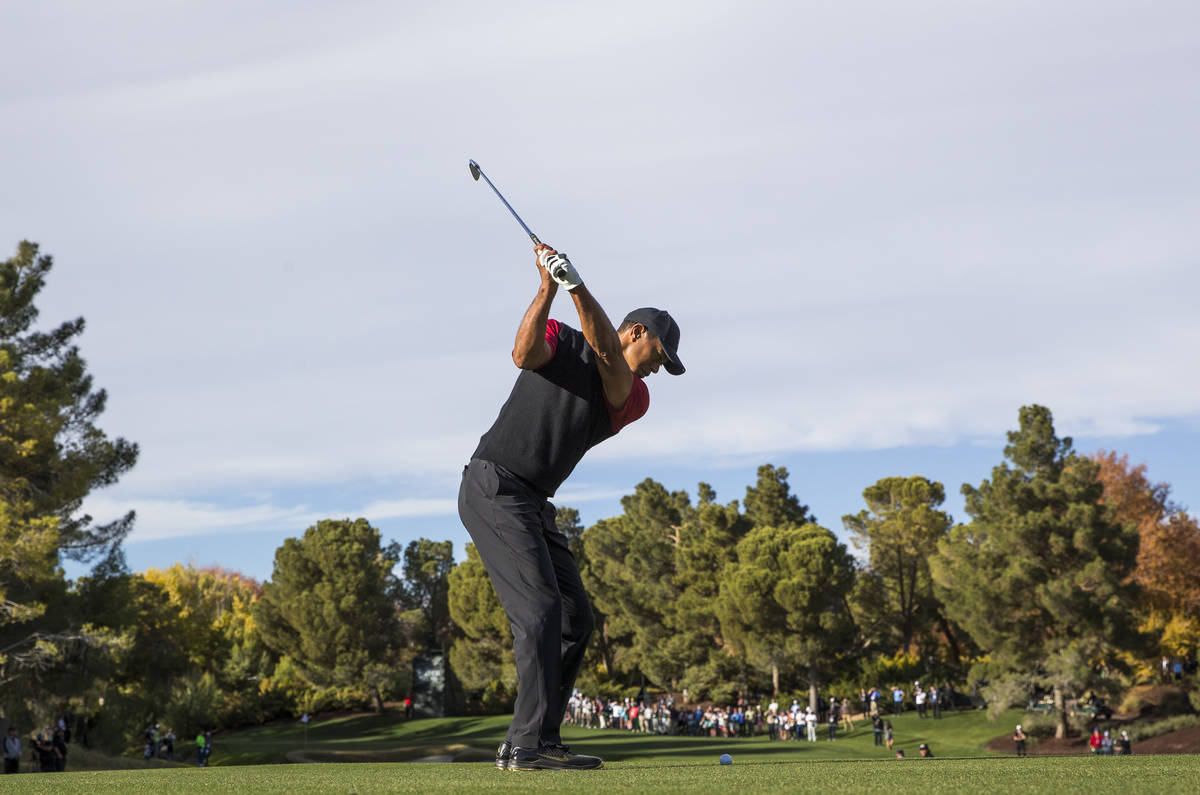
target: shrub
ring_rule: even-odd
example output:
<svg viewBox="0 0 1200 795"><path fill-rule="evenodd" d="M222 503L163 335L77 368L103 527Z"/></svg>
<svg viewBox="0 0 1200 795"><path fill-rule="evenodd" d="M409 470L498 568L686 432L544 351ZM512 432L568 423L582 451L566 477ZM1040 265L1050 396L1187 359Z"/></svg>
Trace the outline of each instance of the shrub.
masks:
<svg viewBox="0 0 1200 795"><path fill-rule="evenodd" d="M1164 717L1187 714L1194 710L1189 698L1189 694L1177 685L1153 684L1135 687L1129 690L1120 705L1120 712L1126 714L1134 714L1140 717Z"/></svg>
<svg viewBox="0 0 1200 795"><path fill-rule="evenodd" d="M1023 719L1022 728L1034 742L1055 736L1056 722L1053 715L1030 713Z"/></svg>
<svg viewBox="0 0 1200 795"><path fill-rule="evenodd" d="M902 685L906 692L910 691L913 682L927 679L928 667L916 653L898 652L892 656L882 654L862 662L862 674L866 685L879 687L881 691L885 690L896 684Z"/></svg>
<svg viewBox="0 0 1200 795"><path fill-rule="evenodd" d="M1200 716L1194 715L1180 715L1150 723L1135 725L1127 729L1131 740L1136 741L1147 739L1181 729L1200 726Z"/></svg>

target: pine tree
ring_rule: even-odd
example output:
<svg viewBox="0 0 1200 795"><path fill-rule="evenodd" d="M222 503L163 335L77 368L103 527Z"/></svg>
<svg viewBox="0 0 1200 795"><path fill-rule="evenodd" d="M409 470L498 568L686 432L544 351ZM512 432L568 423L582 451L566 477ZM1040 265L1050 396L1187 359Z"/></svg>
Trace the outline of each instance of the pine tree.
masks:
<svg viewBox="0 0 1200 795"><path fill-rule="evenodd" d="M854 561L845 548L828 529L812 524L801 526L757 526L737 544L737 562L725 567L721 580L719 610L722 630L734 650L745 655L753 664L771 672L774 693L780 692L780 674L795 661L807 676L812 707L816 708L817 687L830 665L852 645L855 629L846 600L854 581Z"/></svg>
<svg viewBox="0 0 1200 795"><path fill-rule="evenodd" d="M1005 459L978 488L963 485L966 511L973 521L954 527L931 560L931 572L949 617L961 624L989 657L973 670L973 678L990 680L993 708L1005 708L1015 688L1045 687L1052 690L1057 718L1057 736L1066 736L1065 700L1071 693L1100 684L1098 672L1138 642L1133 612L1138 595L1130 580L1139 547L1136 530L1115 520L1111 509L1103 503L1098 464L1073 452L1071 439L1056 437L1050 410L1033 404L1019 410L1019 429L1008 433Z"/></svg>
<svg viewBox="0 0 1200 795"><path fill-rule="evenodd" d="M27 501L31 516L57 518L59 526L58 552L74 560L87 561L104 555L121 542L133 526L133 512L106 524L94 525L90 516L78 514L82 501L93 489L111 485L137 462L138 446L121 438L110 439L94 424L106 407L107 393L96 389L75 342L84 329L83 317L64 323L47 332L31 330L39 314L34 301L53 265L50 256L39 256L36 244L21 242L17 256L0 264L0 477L10 493L1 496Z"/></svg>
<svg viewBox="0 0 1200 795"><path fill-rule="evenodd" d="M758 468L756 486L747 486L744 504L745 514L753 526L782 526L786 524L799 525L814 523L818 521L791 491L788 481L789 473L785 467L776 467L770 464L764 464Z"/></svg>
<svg viewBox="0 0 1200 795"><path fill-rule="evenodd" d="M584 565L581 573L584 584L603 622L597 627L599 644L613 654L605 662L611 673L620 668L629 674L637 668L656 683L669 684L678 672L676 664L656 653L662 640L667 636L667 616L674 608L679 592L675 579L674 551L678 543L678 527L687 508L687 495L683 492L670 493L659 483L647 478L635 488L635 493L622 498L623 515L598 522L583 533Z"/></svg>
<svg viewBox="0 0 1200 795"><path fill-rule="evenodd" d="M405 612L404 621L416 628L414 639L428 648L447 649L453 628L448 607L448 577L454 566L452 541L436 542L422 538L413 541L406 547L403 560L403 579L400 589L400 605Z"/></svg>
<svg viewBox="0 0 1200 795"><path fill-rule="evenodd" d="M937 628L941 631L955 660L959 657L956 635L944 617L940 603L934 595L928 565L928 558L936 552L938 541L946 537L952 523L950 516L939 508L944 501L944 490L941 484L920 476L883 478L862 492L868 509L843 517L843 524L852 534L854 544L869 554L869 566L860 576L865 580L859 591L877 592L882 598L877 601L863 601L874 606L869 612L869 623L879 629L884 638L906 652L911 651L916 635L922 637L925 653L932 650L932 636ZM877 580L874 589L865 585L871 579Z"/></svg>
<svg viewBox="0 0 1200 795"><path fill-rule="evenodd" d="M704 698L723 683L735 678L743 680L745 668L737 658L729 654L720 624L718 607L721 575L725 568L736 560L736 545L751 528L750 522L740 511L736 501L725 504L716 503L716 492L707 483L699 483L697 507L688 511L678 530L678 543L675 550L675 582L679 595L671 610L666 614L667 636L660 640L655 653L663 659L657 665L663 669L674 665L672 686L688 689L693 698Z"/></svg>
<svg viewBox="0 0 1200 795"><path fill-rule="evenodd" d="M88 644L67 601L67 587L60 564L63 557L78 561L120 561L119 545L133 525L132 511L114 522L94 526L91 517L80 513L82 502L93 489L111 485L137 462L138 446L122 439L109 439L95 423L105 409L106 393L95 388L76 343L85 326L81 317L46 331L33 330L39 314L35 302L52 268L51 257L39 254L38 245L25 241L19 245L16 256L0 264L0 685L0 698L20 701L26 696L13 682L26 675L42 675L63 659L68 644Z"/></svg>
<svg viewBox="0 0 1200 795"><path fill-rule="evenodd" d="M448 607L451 618L461 634L452 641L449 657L454 673L468 690L499 692L502 697L514 695L516 686L516 671L512 648L512 634L509 622L474 543L466 546L467 557L454 566L448 577Z"/></svg>
<svg viewBox="0 0 1200 795"><path fill-rule="evenodd" d="M289 538L276 550L273 574L252 612L265 644L278 654L290 656L310 684L319 687L358 687L370 693L377 710L383 710L380 670L396 668L402 639L395 604L396 583L391 572L400 560L397 546L382 547L379 531L362 518L355 520L322 520L306 530L301 539Z"/></svg>

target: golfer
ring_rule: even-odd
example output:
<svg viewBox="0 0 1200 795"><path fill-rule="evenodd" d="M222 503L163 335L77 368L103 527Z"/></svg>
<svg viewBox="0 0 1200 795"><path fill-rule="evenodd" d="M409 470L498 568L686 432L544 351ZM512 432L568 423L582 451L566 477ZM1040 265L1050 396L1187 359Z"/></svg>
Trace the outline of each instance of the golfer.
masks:
<svg viewBox="0 0 1200 795"><path fill-rule="evenodd" d="M601 766L601 758L571 753L561 742L560 724L595 621L566 537L557 530L551 498L588 450L644 415L650 402L644 379L663 367L675 376L685 372L677 353L679 327L666 311L646 307L632 311L616 329L569 262L545 244L535 248L541 285L518 327L512 357L521 372L497 419L481 439L464 472L458 503L460 517L473 540L512 626L518 686L513 719L497 754L496 766L508 770L589 769ZM577 310L582 332L549 318L550 306L560 286L568 290Z"/></svg>

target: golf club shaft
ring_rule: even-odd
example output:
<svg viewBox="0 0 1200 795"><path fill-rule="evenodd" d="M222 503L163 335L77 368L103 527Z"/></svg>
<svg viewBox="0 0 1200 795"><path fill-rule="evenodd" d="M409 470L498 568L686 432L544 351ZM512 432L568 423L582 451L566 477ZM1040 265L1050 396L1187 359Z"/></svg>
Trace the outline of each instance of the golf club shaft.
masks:
<svg viewBox="0 0 1200 795"><path fill-rule="evenodd" d="M473 161L471 161L481 177L484 179L529 236L535 245L541 245L540 241L534 233L529 228L487 176Z"/></svg>

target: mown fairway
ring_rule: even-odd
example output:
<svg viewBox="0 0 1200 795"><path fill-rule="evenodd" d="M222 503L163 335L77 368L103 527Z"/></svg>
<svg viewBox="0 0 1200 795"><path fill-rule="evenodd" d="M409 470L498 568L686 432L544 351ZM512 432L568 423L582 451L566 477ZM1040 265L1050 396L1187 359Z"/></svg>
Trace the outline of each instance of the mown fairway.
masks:
<svg viewBox="0 0 1200 795"><path fill-rule="evenodd" d="M894 721L898 743L910 757L901 761L875 746L867 724L833 742L769 742L764 738L733 740L635 735L622 732L567 729L566 739L584 751L599 753L607 759L605 769L581 773L496 771L490 762L408 763L397 761L432 757L489 758L508 721L503 717L403 721L392 717L367 716L323 721L310 726L306 747L303 727L296 725L266 727L218 736L212 767L22 775L0 779L0 789L33 792L372 792L494 790L557 791L860 791L961 792L967 790L1061 792L1113 791L1170 792L1194 791L1200 776L1200 756L1015 758L988 754L982 745L1020 719L1016 711L993 723L980 712L962 712L937 721L906 715ZM938 758L916 759L920 742L928 742ZM277 764L289 758L330 762L326 764ZM716 763L719 754L732 753L734 764L725 768Z"/></svg>
<svg viewBox="0 0 1200 795"><path fill-rule="evenodd" d="M434 757L490 758L506 729L508 717L430 719L406 722L393 716L366 716L325 721L309 726L307 747L303 727L298 724L267 727L217 736L213 765L270 763L308 760L325 762L356 761L394 762ZM769 742L765 737L730 739L648 735L565 727L563 738L581 751L599 754L609 762L706 763L729 751L737 762L885 759L892 757L885 749L875 747L869 723L858 720L855 731L832 742L825 739L825 727L820 728L818 742ZM993 755L982 748L988 740L1009 730L1022 718L1016 710L1000 721L990 722L981 711L949 712L942 720L920 719L911 713L893 720L898 748L915 757L919 743L928 742L938 757L972 757Z"/></svg>
<svg viewBox="0 0 1200 795"><path fill-rule="evenodd" d="M461 791L686 792L774 791L843 792L881 791L900 792L1194 792L1200 776L1200 756L1132 757L1001 758L862 761L753 761L723 767L711 761L613 763L600 770L577 773L555 772L500 772L485 763L430 764L381 763L263 766L7 776L3 784L27 792L249 792L262 793L341 792L348 793Z"/></svg>

